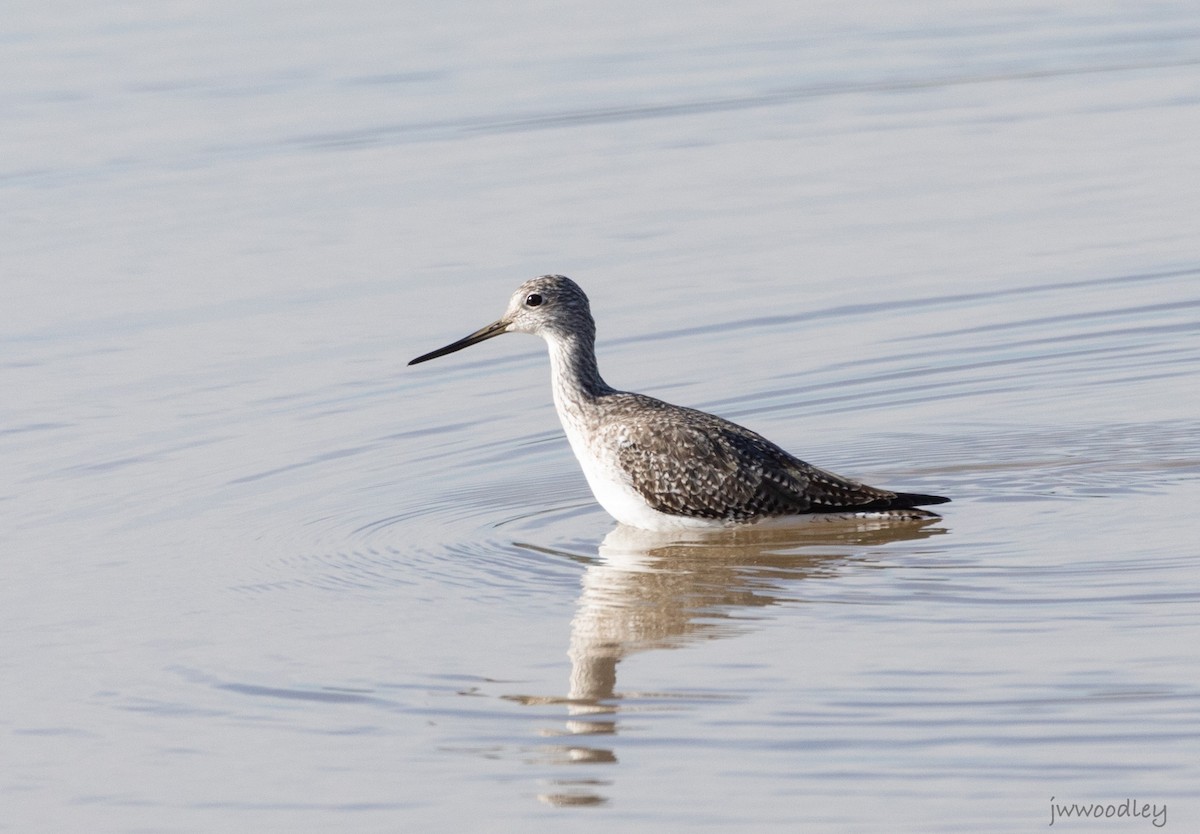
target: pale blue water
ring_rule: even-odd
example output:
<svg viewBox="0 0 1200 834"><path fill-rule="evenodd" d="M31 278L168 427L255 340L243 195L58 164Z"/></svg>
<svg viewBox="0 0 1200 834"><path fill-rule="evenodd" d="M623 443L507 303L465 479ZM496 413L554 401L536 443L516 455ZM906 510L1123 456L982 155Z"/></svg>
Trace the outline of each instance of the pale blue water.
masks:
<svg viewBox="0 0 1200 834"><path fill-rule="evenodd" d="M0 831L512 831L516 830L1011 831L1050 827L1051 802L1165 804L1170 830L1189 830L1200 817L1200 587L1193 521L1200 492L1200 150L1200 11L1186 4L893 4L611 5L589 11L528 4L405 6L366 2L303 10L290 4L15 4L0 30L0 191L4 302L0 316L0 634ZM494 319L519 281L549 271L569 273L591 294L607 381L735 418L815 463L872 483L953 496L941 523L892 531L831 529L701 543L648 539L617 528L593 502L551 409L544 349L534 338L511 336L411 369L403 364ZM1155 830L1148 818L1060 819L1050 830Z"/></svg>

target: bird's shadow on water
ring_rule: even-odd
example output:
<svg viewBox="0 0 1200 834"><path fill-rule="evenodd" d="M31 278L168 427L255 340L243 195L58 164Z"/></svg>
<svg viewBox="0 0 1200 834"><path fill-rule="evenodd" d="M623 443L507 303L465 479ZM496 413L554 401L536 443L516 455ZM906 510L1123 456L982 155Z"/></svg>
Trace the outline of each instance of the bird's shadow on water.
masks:
<svg viewBox="0 0 1200 834"><path fill-rule="evenodd" d="M922 540L947 532L937 518L919 521L843 520L813 523L800 528L742 529L712 533L657 534L619 525L604 538L581 579L582 588L570 626L569 649L571 668L567 695L511 694L500 697L525 705L563 707L567 716L562 726L540 732L557 742L539 748L533 759L543 764L617 764L618 756L611 738L619 734L622 714L686 707L696 702L729 696L707 693L632 692L618 690L618 667L622 660L638 652L682 647L697 641L727 637L753 629L764 608L803 597L799 582L836 576L841 569L863 560L864 550L891 543ZM551 805L596 805L607 801L600 791L604 781L554 779L555 789L538 797ZM578 554L561 554L578 560Z"/></svg>

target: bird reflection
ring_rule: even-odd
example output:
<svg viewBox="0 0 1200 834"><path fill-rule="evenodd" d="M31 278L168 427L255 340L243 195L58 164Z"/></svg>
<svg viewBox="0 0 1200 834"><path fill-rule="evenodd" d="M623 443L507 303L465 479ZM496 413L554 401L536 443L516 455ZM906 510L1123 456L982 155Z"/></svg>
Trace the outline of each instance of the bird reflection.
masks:
<svg viewBox="0 0 1200 834"><path fill-rule="evenodd" d="M571 743L540 748L540 761L555 763L617 763L617 755L599 739L618 733L617 717L639 694L617 691L617 668L622 659L637 652L681 647L696 640L723 638L754 627L747 612L797 597L796 583L811 577L835 575L840 567L861 557L863 548L893 542L918 540L946 532L933 521L899 523L875 520L839 520L797 528L737 529L715 533L656 533L620 525L608 534L599 547L598 559L587 567L570 634L571 673L567 698L520 696L513 699L530 704L565 703L570 717L562 729L545 731L545 735L571 738ZM555 783L560 792L541 795L541 800L558 806L604 802L592 780L587 787L565 780Z"/></svg>

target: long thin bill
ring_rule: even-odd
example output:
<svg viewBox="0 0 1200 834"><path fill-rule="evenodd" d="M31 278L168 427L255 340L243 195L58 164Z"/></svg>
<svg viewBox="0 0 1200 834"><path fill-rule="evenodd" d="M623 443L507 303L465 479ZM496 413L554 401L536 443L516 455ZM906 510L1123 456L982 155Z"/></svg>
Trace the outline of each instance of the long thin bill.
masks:
<svg viewBox="0 0 1200 834"><path fill-rule="evenodd" d="M488 325L457 341L443 347L420 356L410 361L408 365L413 365L443 356L463 349L470 346L505 333L509 324L505 318Z"/></svg>

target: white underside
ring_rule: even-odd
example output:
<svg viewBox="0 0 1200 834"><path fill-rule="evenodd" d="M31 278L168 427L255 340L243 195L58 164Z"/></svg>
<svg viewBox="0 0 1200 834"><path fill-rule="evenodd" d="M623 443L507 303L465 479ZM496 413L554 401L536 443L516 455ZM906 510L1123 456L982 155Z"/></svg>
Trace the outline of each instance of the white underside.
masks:
<svg viewBox="0 0 1200 834"><path fill-rule="evenodd" d="M650 531L666 532L684 530L721 530L733 527L789 527L818 524L851 519L901 519L913 516L902 511L849 512L802 514L764 517L760 519L738 522L707 518L674 515L655 510L631 487L589 470L593 469L581 457L580 462L596 500L614 518L622 524Z"/></svg>
<svg viewBox="0 0 1200 834"><path fill-rule="evenodd" d="M649 530L668 530L710 528L721 528L723 524L707 519L696 519L671 515L654 510L623 476L619 469L605 465L588 451L582 434L569 420L563 419L563 424L566 435L596 500L610 515L623 524Z"/></svg>
<svg viewBox="0 0 1200 834"><path fill-rule="evenodd" d="M589 477L588 482L598 503L615 519L622 524L649 531L664 532L687 530L726 530L736 527L774 528L803 526L855 519L901 520L915 517L902 511L887 511L820 513L768 516L758 519L743 521L729 521L718 519L673 515L653 509L633 490L607 479L595 480Z"/></svg>
<svg viewBox="0 0 1200 834"><path fill-rule="evenodd" d="M630 486L605 476L607 474L593 471L599 467L590 466L580 457L585 476L597 501L610 515L623 524L648 530L663 531L686 529L709 529L724 528L725 524L717 520L702 518L670 515L651 508L642 496Z"/></svg>

